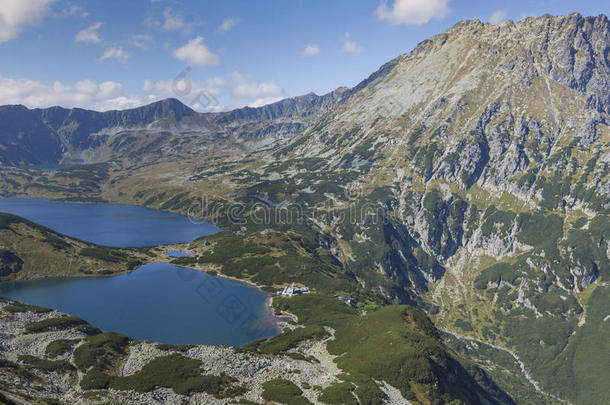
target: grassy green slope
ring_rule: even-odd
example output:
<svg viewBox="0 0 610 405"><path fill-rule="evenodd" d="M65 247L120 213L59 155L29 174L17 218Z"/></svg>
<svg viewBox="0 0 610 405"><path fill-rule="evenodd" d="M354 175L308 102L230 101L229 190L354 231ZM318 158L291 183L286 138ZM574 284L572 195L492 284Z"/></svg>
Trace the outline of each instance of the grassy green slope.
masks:
<svg viewBox="0 0 610 405"><path fill-rule="evenodd" d="M146 249L125 249L99 246L60 234L49 229L22 218L10 214L0 213L0 266L2 270L0 281L41 277L105 276L131 270L150 258L146 254Z"/></svg>
<svg viewBox="0 0 610 405"><path fill-rule="evenodd" d="M512 403L511 399L492 382L483 371L446 349L438 338L438 331L423 312L409 306L388 306L361 312L332 297L315 294L296 297L277 299L275 303L277 309L295 314L303 327L269 340L251 344L245 349L265 353L275 349L278 353L293 349L304 339L320 339L320 334L333 335L327 344L328 351L337 357L335 361L344 372L342 379L356 387L354 393L362 403L378 404L383 402L385 395L378 385L383 381L398 389L404 397L417 403L490 403Z"/></svg>
<svg viewBox="0 0 610 405"><path fill-rule="evenodd" d="M602 286L597 286L588 301L585 325L576 328L574 334L569 338L569 342L563 351L547 364L544 365L546 378L545 383L551 388L566 398L572 398L576 404L602 404L610 398L610 388L607 373L610 368L610 318L610 286L606 284Z"/></svg>

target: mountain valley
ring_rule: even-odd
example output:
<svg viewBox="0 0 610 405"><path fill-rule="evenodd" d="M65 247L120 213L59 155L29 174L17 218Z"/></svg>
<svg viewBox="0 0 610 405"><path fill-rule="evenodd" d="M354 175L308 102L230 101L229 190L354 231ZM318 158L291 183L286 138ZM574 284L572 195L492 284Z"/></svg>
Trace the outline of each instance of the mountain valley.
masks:
<svg viewBox="0 0 610 405"><path fill-rule="evenodd" d="M0 106L0 195L4 197L39 197L68 201L125 203L189 215L194 220L210 220L225 231L173 246L190 254L171 263L251 282L272 294L293 283L309 287L314 293L297 297L273 297L276 313L295 316L281 335L237 349L221 348L256 368L269 362L275 374L239 387L246 380L226 367L215 374L222 389L210 395L220 402L281 400L287 392L304 392L301 403L382 403L397 398L414 403L603 404L610 396L608 388L610 315L610 35L608 17L546 16L493 25L474 20L461 22L388 63L352 89L341 88L322 96L310 94L264 106L219 113L198 113L173 98L132 110L100 112L56 107L30 110L22 106ZM22 219L2 214L0 221L0 276L11 277L24 260L52 261L60 266L79 249L106 249L70 239ZM100 362L68 371L82 389L61 389L58 401L98 392L101 400L125 401L124 386L134 389L133 403L146 403L152 393L135 376L147 367L141 360L130 374ZM119 272L159 257L161 249L116 249L121 258L110 267ZM153 343L121 340L121 346L108 356L125 367L139 349L153 362ZM50 377L11 355L1 367L12 372L10 383L1 379L5 392L28 371L31 380ZM14 326L0 344L26 338L28 310L7 314L3 303L1 322ZM61 354L69 366L88 337L69 328L47 331L56 339L84 339ZM169 349L171 355L195 359L208 348ZM189 387L165 387L178 404ZM278 381L283 360L295 365L286 381ZM320 382L310 385L298 373L315 375L318 369ZM38 276L57 275L37 263L33 268ZM19 354L45 357L40 346ZM352 298L348 306L335 297L347 294ZM29 382L18 393L35 392ZM109 264L94 262L95 271Z"/></svg>

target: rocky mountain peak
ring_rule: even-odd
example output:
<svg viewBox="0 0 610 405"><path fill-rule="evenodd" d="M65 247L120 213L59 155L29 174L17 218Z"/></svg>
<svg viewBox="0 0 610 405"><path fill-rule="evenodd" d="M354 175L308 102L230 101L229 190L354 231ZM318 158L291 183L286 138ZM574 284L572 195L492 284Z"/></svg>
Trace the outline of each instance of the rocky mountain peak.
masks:
<svg viewBox="0 0 610 405"><path fill-rule="evenodd" d="M380 118L375 127L377 131L382 125L390 129L400 122L401 128L432 127L443 127L446 133L458 132L463 134L476 129L476 125L487 111L497 110L500 105L503 114L543 123L550 133L565 132L577 135L581 129L594 138L589 128L609 121L610 105L610 63L607 56L610 51L610 33L607 16L583 17L577 13L564 16L528 18L518 22L508 21L494 25L475 20L462 21L445 32L420 43L414 50L387 63L349 92L345 102L331 113L334 128L338 128L343 123L365 126ZM471 115L461 114L467 107ZM566 97L572 101L568 104L562 102Z"/></svg>

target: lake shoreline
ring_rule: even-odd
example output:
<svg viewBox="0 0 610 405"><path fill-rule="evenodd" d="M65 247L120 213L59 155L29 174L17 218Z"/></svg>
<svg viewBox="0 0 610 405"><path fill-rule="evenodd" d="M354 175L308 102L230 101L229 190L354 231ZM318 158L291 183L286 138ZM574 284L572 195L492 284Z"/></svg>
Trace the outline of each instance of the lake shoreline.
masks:
<svg viewBox="0 0 610 405"><path fill-rule="evenodd" d="M174 258L163 255L167 249L178 248L188 254L188 245L198 238L224 231L209 223L211 229L198 228L192 229L194 224L189 221L190 234L182 232L179 226L174 235L165 228L164 216L151 216L146 212L155 212L182 217L183 224L189 219L182 214L157 210L139 205L110 202L101 203L86 201L69 201L36 197L15 197L13 198L0 198L6 205L0 209L20 216L36 224L42 222L43 226L62 236L75 239L81 242L107 246L97 240L99 232L96 226L98 222L108 219L112 222L104 224L107 238L117 231L127 233L122 239L136 241L133 245L119 247L125 250L133 250L141 264L131 268L112 269L112 273L102 267L90 273L67 273L48 274L33 267L26 268L21 274L15 274L16 278L0 280L0 289L10 293L11 287L6 284L42 280L56 281L107 279L131 274L150 265L163 264L206 274L207 277L218 277L224 280L255 289L263 302L257 304L249 315L260 319L261 325L268 325L265 334L271 333L270 337L280 335L287 324L286 317L277 316L273 305L274 292L265 291L264 287L250 280L229 276L211 266L191 265L180 265L172 263ZM151 236L150 229L138 227L142 221L150 221L157 229L152 238L183 237L182 241L138 245L138 238L143 240ZM45 222L51 217L56 222L60 219L67 215L72 222L70 231L65 231L66 225L62 223L54 226ZM185 305L190 301L176 296L174 304ZM80 312L72 307L73 314L87 318L86 312ZM133 301L133 317L137 316L139 304ZM238 299L251 300L249 293L243 296L237 294ZM56 309L71 313L56 303ZM144 246L149 253L136 251ZM74 215L75 206L80 211L78 215ZM80 207L95 207L87 210L81 210ZM131 222L125 223L125 216L128 216ZM146 280L141 281L135 280L134 283L142 282L146 285ZM25 211L26 215L15 211ZM51 215L59 212L59 216ZM19 288L18 284L13 288ZM230 288L224 290L230 292Z"/></svg>
<svg viewBox="0 0 610 405"><path fill-rule="evenodd" d="M184 213L160 210L145 206L121 202L90 202L79 200L62 200L39 197L0 197L0 211L17 216L74 239L108 248L124 248L128 249L147 248L178 244L189 243L201 237L213 235L223 231L210 221L194 222ZM87 226L95 229L95 234L91 229L83 230Z"/></svg>
<svg viewBox="0 0 610 405"><path fill-rule="evenodd" d="M242 279L224 274L220 271L212 266L208 266L210 271L211 270L217 271L215 275L210 275L204 267L200 266L178 265L171 263L171 261L161 261L164 263L172 264L172 265L197 271L204 273L211 277L219 277L246 285L257 288L261 292L268 296L266 304L269 314L278 326L279 330L278 335L282 333L283 329L287 326L288 322L281 320L279 316L275 314L275 310L273 305L274 294L263 290L263 286L259 285L250 280Z"/></svg>
<svg viewBox="0 0 610 405"><path fill-rule="evenodd" d="M256 291L264 296L263 308L261 312L260 323L263 325L272 325L273 335L263 337L266 339L280 335L288 324L288 321L281 318L292 317L286 314L276 315L273 305L274 299L274 295L262 289L262 287L251 281L225 275L219 272L215 275L209 275L204 268L198 267L179 265L174 264L166 260L156 260L143 264L136 268L131 270L110 275L102 274L97 275L69 276L64 277L58 276L33 275L32 277L15 280L6 280L0 281L0 298L4 298L15 300L16 298L7 295L2 291L2 287L11 282L24 282L42 280L55 281L59 281L103 279L110 279L131 274L139 270L146 272L145 265L166 264L178 269L184 269L202 273L206 276L212 278L220 278L233 283L256 289ZM86 316L82 316L72 311L67 311L47 305L45 305L55 311L64 312L72 315L81 317L87 321L91 322ZM211 344L209 343L179 343L182 344L191 344L209 346L219 346L227 344L225 343ZM16 299L30 305L46 306L22 300ZM244 345L227 345L237 348ZM106 332L112 329L104 330L107 328L101 328ZM136 338L126 333L125 334L135 339Z"/></svg>

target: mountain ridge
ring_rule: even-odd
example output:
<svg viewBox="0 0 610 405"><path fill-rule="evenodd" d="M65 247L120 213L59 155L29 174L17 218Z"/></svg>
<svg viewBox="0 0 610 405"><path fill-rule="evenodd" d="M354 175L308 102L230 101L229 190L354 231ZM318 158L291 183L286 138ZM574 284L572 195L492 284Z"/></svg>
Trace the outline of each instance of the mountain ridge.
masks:
<svg viewBox="0 0 610 405"><path fill-rule="evenodd" d="M218 113L197 113L174 97L151 103L140 107L123 110L113 110L101 112L79 108L65 108L57 106L30 109L22 105L8 105L0 106L0 122L15 122L30 125L23 127L10 127L0 125L0 164L21 166L26 165L55 164L59 163L63 155L73 149L77 152L93 147L99 146L99 142L90 136L101 131L129 129L144 129L151 125L163 121L167 121L160 127L175 126L181 122L191 119L186 125L189 130L206 130L212 125L231 125L236 122L265 121L294 117L305 119L312 115L317 114L341 101L346 88L340 88L321 96L313 93L286 99L260 107L245 107ZM23 150L17 145L15 137L10 135L16 131L21 138L28 138L27 142L22 142ZM34 139L42 146L36 154ZM28 117L19 118L15 115Z"/></svg>

